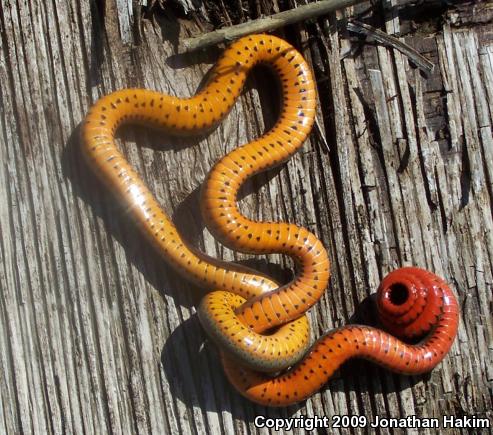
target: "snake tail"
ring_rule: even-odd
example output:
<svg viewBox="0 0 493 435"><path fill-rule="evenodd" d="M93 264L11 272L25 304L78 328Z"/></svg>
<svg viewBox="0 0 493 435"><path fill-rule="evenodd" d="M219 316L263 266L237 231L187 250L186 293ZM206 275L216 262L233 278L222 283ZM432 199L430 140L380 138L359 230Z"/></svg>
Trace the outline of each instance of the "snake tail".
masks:
<svg viewBox="0 0 493 435"><path fill-rule="evenodd" d="M391 331L406 339L415 339L424 336L417 344L408 344L385 331L364 325L349 325L330 331L316 342L303 360L281 375L273 377L237 365L230 359L224 358L223 362L228 379L240 393L252 401L269 406L286 406L303 400L319 390L345 361L355 357L367 359L394 372L410 375L416 375L430 371L443 359L449 350L457 333L459 318L459 310L456 298L447 284L439 277L425 270L412 267L406 267L394 271L385 277L377 292L377 311L383 324Z"/></svg>

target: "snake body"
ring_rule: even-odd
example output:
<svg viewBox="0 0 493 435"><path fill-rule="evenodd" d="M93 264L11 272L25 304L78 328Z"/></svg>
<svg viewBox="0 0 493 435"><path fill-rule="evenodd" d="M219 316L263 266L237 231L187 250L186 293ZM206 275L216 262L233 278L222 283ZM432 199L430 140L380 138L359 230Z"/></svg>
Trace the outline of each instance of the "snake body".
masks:
<svg viewBox="0 0 493 435"><path fill-rule="evenodd" d="M270 35L254 35L235 42L226 50L213 69L207 85L192 98L179 98L143 89L124 89L103 97L90 110L81 128L84 152L91 166L127 207L144 233L169 263L187 278L213 291L204 296L199 308L199 317L206 330L224 351L222 358L227 376L239 391L253 401L271 405L282 405L300 400L317 390L343 361L352 356L372 358L392 369L406 371L429 369L441 360L457 329L457 311L453 295L443 282L435 286L438 317L447 327L435 326L436 355L417 347L407 346L382 331L365 327L349 326L330 333L313 346L306 359L295 365L309 347L309 328L305 313L324 293L329 277L329 260L323 244L308 230L290 223L255 222L242 215L236 205L237 193L247 178L288 159L302 146L314 123L316 92L310 69L300 53L285 41ZM299 266L295 279L281 287L271 279L246 268L217 261L188 246L139 176L115 145L115 133L120 124L132 122L163 129L176 134L194 134L211 129L228 113L242 89L249 70L260 62L269 65L281 79L282 107L277 123L261 137L232 151L215 164L203 186L201 206L205 222L218 239L233 249L249 253L282 253L292 256ZM380 310L387 327L395 331L394 304L380 303ZM276 372L293 367L277 379L257 372ZM404 367L386 345L397 352L404 352L402 360L409 363ZM405 312L406 322L423 309L413 308ZM412 284L401 284L409 290L405 305L412 298ZM364 342L373 344L364 350L355 351ZM444 343L444 329L451 340ZM324 363L328 358L324 349L330 352L330 363ZM424 301L421 296L413 301L420 304Z"/></svg>

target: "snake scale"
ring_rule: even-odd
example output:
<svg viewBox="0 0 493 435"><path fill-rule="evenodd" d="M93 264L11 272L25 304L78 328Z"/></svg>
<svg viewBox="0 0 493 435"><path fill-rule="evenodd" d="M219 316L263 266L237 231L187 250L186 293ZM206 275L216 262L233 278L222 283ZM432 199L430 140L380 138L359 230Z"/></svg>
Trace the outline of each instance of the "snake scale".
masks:
<svg viewBox="0 0 493 435"><path fill-rule="evenodd" d="M144 89L126 89L114 92L98 100L87 115L81 129L82 147L90 165L127 208L145 235L168 262L185 277L209 290L201 302L198 312L201 323L220 348L224 370L229 380L241 394L255 402L272 406L282 406L303 400L320 389L338 367L349 358L360 357L372 360L394 371L411 374L428 371L441 361L453 342L458 326L458 307L455 297L444 281L429 272L415 268L405 268L391 273L383 281L378 291L377 306L381 321L387 331L401 338L426 337L416 344L410 345L382 330L366 326L350 325L329 332L310 347L308 320L304 313L317 302L325 290L329 279L329 259L323 244L309 230L290 223L256 222L241 214L237 206L237 193L247 178L287 160L302 146L313 125L316 106L316 88L310 69L301 54L284 40L270 35L251 35L229 45L214 67L207 83L194 97L180 98ZM268 64L279 78L283 104L276 124L255 141L238 147L217 162L205 180L202 191L201 209L206 224L217 239L234 250L254 254L282 253L292 257L299 267L294 279L283 287L268 277L249 269L210 258L186 244L155 198L117 147L115 140L116 129L124 123L132 123L165 130L172 134L197 134L214 128L227 114L240 94L250 69L259 63Z"/></svg>

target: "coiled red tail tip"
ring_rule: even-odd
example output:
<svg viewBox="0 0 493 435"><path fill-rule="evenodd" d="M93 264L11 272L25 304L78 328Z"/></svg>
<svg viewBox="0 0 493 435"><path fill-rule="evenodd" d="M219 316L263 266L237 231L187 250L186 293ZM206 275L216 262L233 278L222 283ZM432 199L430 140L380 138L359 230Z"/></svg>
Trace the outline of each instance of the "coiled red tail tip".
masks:
<svg viewBox="0 0 493 435"><path fill-rule="evenodd" d="M382 325L392 334L402 338L415 339L425 335L435 326L437 318L441 317L447 305L456 304L455 298L445 281L436 275L426 270L414 267L404 267L390 273L384 278L377 291L377 308Z"/></svg>

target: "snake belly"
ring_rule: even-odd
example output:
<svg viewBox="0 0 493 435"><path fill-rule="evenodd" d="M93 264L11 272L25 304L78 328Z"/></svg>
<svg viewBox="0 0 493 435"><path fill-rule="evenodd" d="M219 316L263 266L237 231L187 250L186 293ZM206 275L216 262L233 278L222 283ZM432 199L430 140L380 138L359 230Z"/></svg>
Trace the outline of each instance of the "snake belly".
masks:
<svg viewBox="0 0 493 435"><path fill-rule="evenodd" d="M241 394L256 402L273 406L285 405L302 400L317 391L339 365L349 358L356 356L374 360L393 370L412 373L428 370L442 359L454 337L458 322L457 305L449 288L441 281L431 281L417 269L408 272L409 278L401 286L418 306L405 312L405 322L392 317L394 305L380 304L380 313L390 319L385 325L395 333L413 316L420 318L423 299L434 300L437 324L422 344L409 346L379 329L353 325L330 332L316 343L300 363L295 364L309 348L309 328L305 313L324 293L329 277L329 260L323 244L308 230L290 223L252 221L240 213L236 204L238 191L248 177L286 161L302 146L314 122L316 92L310 69L301 55L285 41L270 35L253 35L234 42L224 53L213 69L207 85L192 98L179 98L143 89L125 89L103 97L89 111L81 130L84 153L94 170L126 206L143 232L168 262L188 279L212 291L203 298L199 308L199 317L207 332L221 346L223 365L228 378ZM284 253L294 258L299 267L295 278L283 287L258 272L210 258L187 245L144 183L115 145L115 132L122 123L136 123L166 130L173 134L196 134L213 128L228 112L241 92L249 70L259 63L266 63L276 72L281 85L282 105L277 124L257 140L237 148L217 162L203 185L201 207L206 224L218 240L235 250L250 253ZM434 297L414 297L416 288L424 290L424 281L432 285ZM277 372L291 366L289 371L275 378L258 372ZM423 333L429 330L418 325L418 330ZM395 288L382 284L381 288Z"/></svg>

